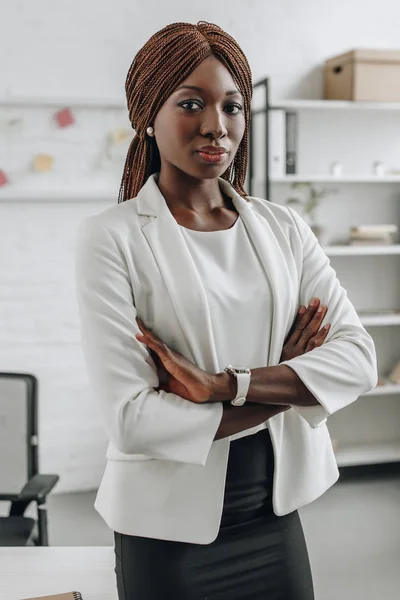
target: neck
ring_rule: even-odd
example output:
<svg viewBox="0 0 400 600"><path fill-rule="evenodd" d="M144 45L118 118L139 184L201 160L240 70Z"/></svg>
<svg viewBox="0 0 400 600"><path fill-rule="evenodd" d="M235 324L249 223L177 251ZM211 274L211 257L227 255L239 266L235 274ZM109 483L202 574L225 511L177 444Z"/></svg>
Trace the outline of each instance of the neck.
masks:
<svg viewBox="0 0 400 600"><path fill-rule="evenodd" d="M171 212L174 214L185 212L193 212L200 216L210 216L213 211L217 211L222 208L232 208L232 201L228 197L224 195L219 186L218 178L210 179L199 179L188 175L180 171L172 172L161 169L158 179L157 184Z"/></svg>

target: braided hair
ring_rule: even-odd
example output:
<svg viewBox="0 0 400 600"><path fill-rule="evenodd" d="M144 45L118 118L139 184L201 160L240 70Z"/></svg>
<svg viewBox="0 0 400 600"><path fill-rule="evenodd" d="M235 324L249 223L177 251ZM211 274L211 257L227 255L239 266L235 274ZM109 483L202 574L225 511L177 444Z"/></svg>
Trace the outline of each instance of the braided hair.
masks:
<svg viewBox="0 0 400 600"><path fill-rule="evenodd" d="M135 134L128 150L119 192L118 203L125 201L136 196L151 174L161 171L161 160L155 139L146 135L146 128L154 122L157 113L167 99L175 90L205 58L214 55L227 69L244 97L245 131L234 160L221 177L229 182L242 197L248 196L243 186L247 172L251 101L253 92L251 70L247 60L236 40L215 24L201 21L195 25L181 22L170 24L153 35L137 53L128 71L125 86L130 121Z"/></svg>

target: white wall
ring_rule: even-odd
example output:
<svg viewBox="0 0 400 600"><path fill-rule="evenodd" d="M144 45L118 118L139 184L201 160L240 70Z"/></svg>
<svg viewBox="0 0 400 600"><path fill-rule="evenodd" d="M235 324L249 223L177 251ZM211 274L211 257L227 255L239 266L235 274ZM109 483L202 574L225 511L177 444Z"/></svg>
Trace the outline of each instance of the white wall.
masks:
<svg viewBox="0 0 400 600"><path fill-rule="evenodd" d="M18 94L35 93L54 95L75 93L85 95L123 95L123 85L128 67L136 51L153 33L170 22L208 20L219 24L237 39L248 57L256 80L268 74L272 76L275 95L290 97L318 97L321 92L321 77L318 65L329 56L356 47L397 47L400 16L400 3L395 0L339 0L335 2L328 0L244 0L192 2L151 0L144 2L128 0L116 0L112 3L93 0L59 0L55 2L48 0L4 0L2 4L2 30L0 38L0 96L6 93Z"/></svg>
<svg viewBox="0 0 400 600"><path fill-rule="evenodd" d="M120 0L109 3L94 1L7 0L2 6L3 29L0 38L0 96L107 97L123 98L126 72L135 53L151 34L170 22L208 20L219 24L237 38L248 57L256 80L267 75L271 77L273 97L321 98L322 88L321 64L328 57L355 47L397 47L400 4L395 0L350 0L333 3L325 0L255 0L223 2L209 1L185 3L171 0L167 3L151 0L145 3ZM89 391L78 339L78 324L73 282L72 257L77 225L84 216L106 208L106 202L0 202L0 290L0 370L27 370L38 374L40 381L40 398L41 468L43 472L58 472L62 477L57 491L95 488L99 482L104 464L105 437Z"/></svg>

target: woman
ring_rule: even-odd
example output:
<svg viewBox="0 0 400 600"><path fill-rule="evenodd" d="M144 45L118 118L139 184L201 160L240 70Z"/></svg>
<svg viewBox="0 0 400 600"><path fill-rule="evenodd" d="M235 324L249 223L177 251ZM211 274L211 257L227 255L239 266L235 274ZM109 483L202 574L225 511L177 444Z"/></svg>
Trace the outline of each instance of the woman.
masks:
<svg viewBox="0 0 400 600"><path fill-rule="evenodd" d="M310 228L294 210L247 196L244 186L247 165L252 79L248 62L234 39L214 24L173 23L152 36L135 57L127 75L126 90L130 120L136 132L127 156L118 205L84 220L79 229L76 270L83 350L91 383L108 435L107 465L96 500L96 509L115 533L116 575L120 600L253 600L312 600L313 586L306 546L297 510L321 495L339 478L326 423L327 417L377 385L375 348ZM320 328L325 318L331 325L330 331Z"/></svg>

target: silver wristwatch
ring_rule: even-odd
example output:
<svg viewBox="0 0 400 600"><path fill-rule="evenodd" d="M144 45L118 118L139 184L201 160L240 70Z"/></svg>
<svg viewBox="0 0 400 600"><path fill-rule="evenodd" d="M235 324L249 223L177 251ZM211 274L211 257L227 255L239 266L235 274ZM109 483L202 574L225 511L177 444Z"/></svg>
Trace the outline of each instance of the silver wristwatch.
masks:
<svg viewBox="0 0 400 600"><path fill-rule="evenodd" d="M223 370L235 376L237 383L237 390L236 397L230 401L233 406L243 406L246 401L246 397L249 389L251 375L251 371L249 368L245 367L229 365Z"/></svg>

